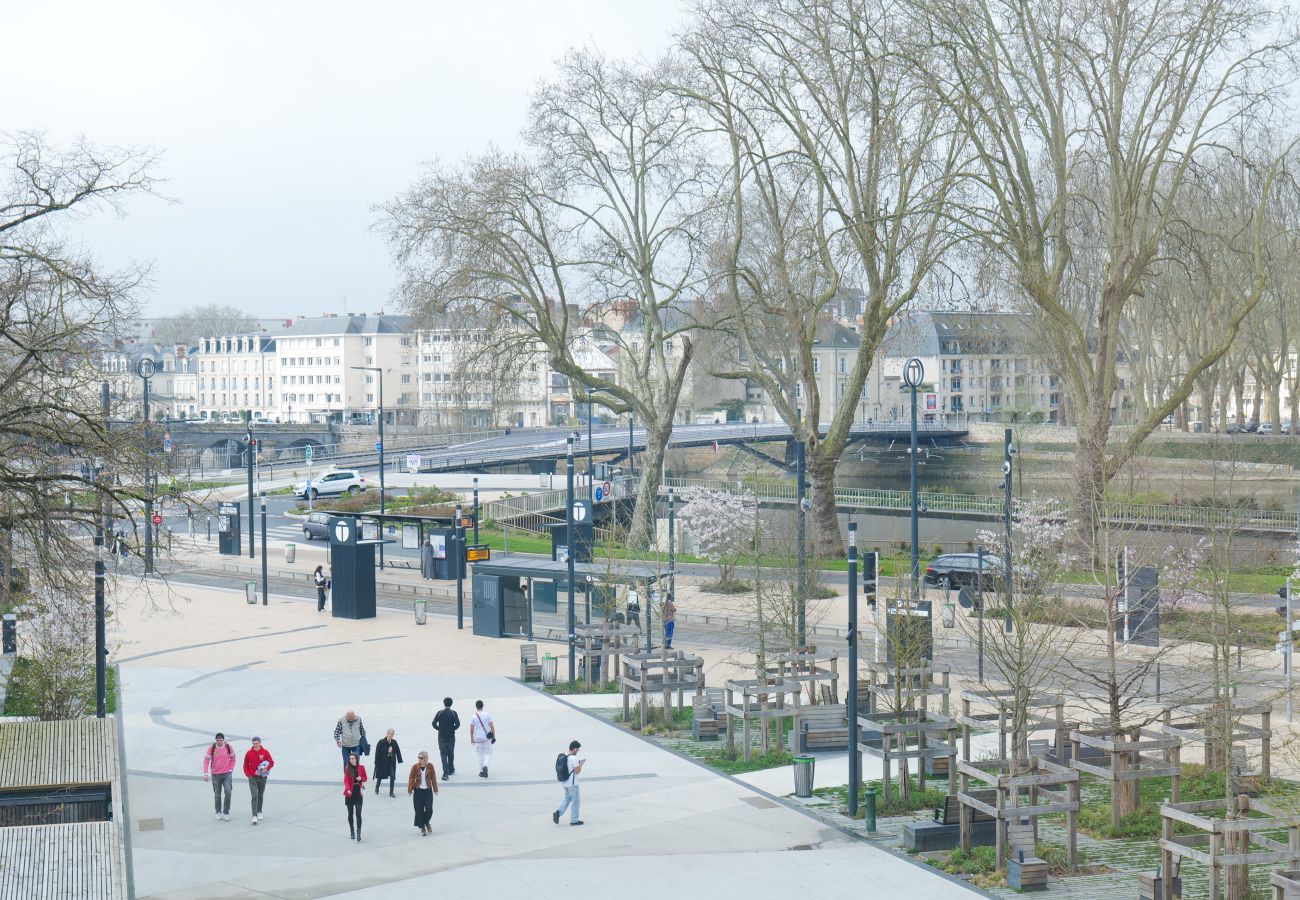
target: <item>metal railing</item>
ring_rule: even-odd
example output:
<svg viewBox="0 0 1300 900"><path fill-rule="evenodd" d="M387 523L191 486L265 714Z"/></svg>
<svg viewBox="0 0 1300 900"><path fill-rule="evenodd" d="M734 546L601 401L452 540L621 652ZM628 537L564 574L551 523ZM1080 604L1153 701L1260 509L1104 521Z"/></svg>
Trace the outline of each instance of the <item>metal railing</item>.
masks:
<svg viewBox="0 0 1300 900"><path fill-rule="evenodd" d="M1170 504L1142 504L1108 499L1100 504L1100 517L1107 522L1173 528L1206 529L1231 528L1264 531L1296 532L1296 514L1278 510L1265 510L1236 507L1213 507ZM727 479L665 478L660 489L688 490L697 489L752 495L761 500L794 502L795 484L787 481L753 481ZM917 498L927 511L985 516L1000 515L1003 509L1003 499L995 496L920 491ZM837 505L850 508L893 511L910 510L910 491L836 487ZM1061 516L1069 515L1072 504L1067 500L1059 500L1058 506Z"/></svg>

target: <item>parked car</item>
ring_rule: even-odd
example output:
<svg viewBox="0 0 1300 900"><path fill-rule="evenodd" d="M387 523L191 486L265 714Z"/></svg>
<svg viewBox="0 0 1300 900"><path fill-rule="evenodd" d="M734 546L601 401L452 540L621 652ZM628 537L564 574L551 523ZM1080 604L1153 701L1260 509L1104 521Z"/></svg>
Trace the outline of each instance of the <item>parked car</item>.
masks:
<svg viewBox="0 0 1300 900"><path fill-rule="evenodd" d="M301 482L293 487L294 496L301 498L348 494L356 494L367 489L366 480L356 470L336 470L326 472L308 481Z"/></svg>
<svg viewBox="0 0 1300 900"><path fill-rule="evenodd" d="M944 589L950 588L957 589L966 586L974 587L980 584L984 591L1003 590L1004 563L999 556L988 554L983 555L983 571L982 582L978 577L978 553L957 553L938 556L926 568L923 578L925 584ZM1038 585L1040 578L1035 572L1024 566L1016 568L1016 576L1022 585Z"/></svg>
<svg viewBox="0 0 1300 900"><path fill-rule="evenodd" d="M310 514L303 524L303 540L311 540L317 538L324 540L329 540L329 525L331 514L315 512Z"/></svg>
<svg viewBox="0 0 1300 900"><path fill-rule="evenodd" d="M1263 435L1269 435L1273 434L1273 422L1263 422L1258 426L1257 433Z"/></svg>

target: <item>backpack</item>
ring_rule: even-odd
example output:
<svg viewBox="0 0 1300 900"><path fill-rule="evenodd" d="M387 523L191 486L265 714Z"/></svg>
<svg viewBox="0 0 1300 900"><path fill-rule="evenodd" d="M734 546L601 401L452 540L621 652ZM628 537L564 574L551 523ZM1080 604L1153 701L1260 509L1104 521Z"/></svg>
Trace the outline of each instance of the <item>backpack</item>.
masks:
<svg viewBox="0 0 1300 900"><path fill-rule="evenodd" d="M558 782L564 782L568 781L570 774L568 766L568 760L569 754L565 753L560 753L557 757L555 764L555 772Z"/></svg>

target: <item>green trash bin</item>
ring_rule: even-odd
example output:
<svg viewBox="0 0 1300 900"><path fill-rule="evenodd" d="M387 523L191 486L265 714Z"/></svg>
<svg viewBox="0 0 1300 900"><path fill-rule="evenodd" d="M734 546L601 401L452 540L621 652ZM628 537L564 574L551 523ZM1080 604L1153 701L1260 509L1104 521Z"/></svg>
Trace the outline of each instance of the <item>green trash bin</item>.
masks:
<svg viewBox="0 0 1300 900"><path fill-rule="evenodd" d="M423 598L417 598L414 602L414 609L415 621L417 625L424 625L427 621L427 600Z"/></svg>
<svg viewBox="0 0 1300 900"><path fill-rule="evenodd" d="M796 756L793 761L794 771L794 793L796 797L803 798L811 797L813 788L815 767L815 757L809 756Z"/></svg>
<svg viewBox="0 0 1300 900"><path fill-rule="evenodd" d="M296 558L296 543L286 543L284 547L284 561L290 564L294 563Z"/></svg>

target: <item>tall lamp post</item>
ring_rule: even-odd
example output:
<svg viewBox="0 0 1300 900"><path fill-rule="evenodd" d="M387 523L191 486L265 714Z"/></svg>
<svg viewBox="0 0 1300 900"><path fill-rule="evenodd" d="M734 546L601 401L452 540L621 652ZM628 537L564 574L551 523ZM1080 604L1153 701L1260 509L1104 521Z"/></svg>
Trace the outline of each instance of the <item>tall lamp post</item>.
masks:
<svg viewBox="0 0 1300 900"><path fill-rule="evenodd" d="M919 358L913 357L906 361L903 372L903 381L910 390L911 395L910 452L910 500L911 532L910 596L914 600L918 597L920 573L919 562L919 505L918 482L918 415L917 392L924 379L924 370L922 362Z"/></svg>
<svg viewBox="0 0 1300 900"><path fill-rule="evenodd" d="M576 662L575 649L576 633L575 610L575 568L574 535L574 454L573 439L571 435L567 440L566 473L566 545L567 567L567 627L569 680L570 686L576 682Z"/></svg>
<svg viewBox="0 0 1300 900"><path fill-rule="evenodd" d="M149 412L151 380L156 371L156 365L153 359L146 357L139 360L136 371L143 382L142 406L145 446L144 462L145 518L144 526L145 532L144 562L146 575L154 573L153 533L153 500L150 464L152 449L149 425Z"/></svg>
<svg viewBox="0 0 1300 900"><path fill-rule="evenodd" d="M858 549L856 545L856 522L849 521L848 526L848 657L849 680L847 691L849 738L849 773L848 810L850 818L856 817L861 776L860 768L861 760L857 747L859 734L858 727L858 663L857 626L858 604Z"/></svg>
<svg viewBox="0 0 1300 900"><path fill-rule="evenodd" d="M1013 507L1012 484L1012 455L1015 451L1012 442L1012 429L1008 427L1004 431L1004 458L1001 465L1001 472L1003 476L1002 487L1004 491L1004 511L1003 581L1006 593L1005 602L1006 615L1005 622L1005 630L1010 633L1013 629L1013 621L1010 614L1013 588L1012 538L1012 513Z"/></svg>
<svg viewBox="0 0 1300 900"><path fill-rule="evenodd" d="M378 427L376 445L379 467L380 507L381 517L386 513L385 468L384 424L383 369L379 366L351 366L350 369L378 373ZM379 565L382 570L384 564L384 546L381 540L379 547Z"/></svg>
<svg viewBox="0 0 1300 900"><path fill-rule="evenodd" d="M801 651L806 645L806 587L807 583L806 534L806 445L804 441L800 441L795 444L796 460L796 532L797 554L796 595L796 642Z"/></svg>

